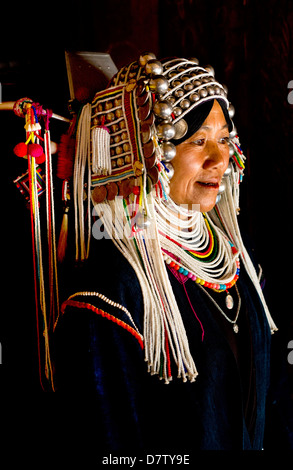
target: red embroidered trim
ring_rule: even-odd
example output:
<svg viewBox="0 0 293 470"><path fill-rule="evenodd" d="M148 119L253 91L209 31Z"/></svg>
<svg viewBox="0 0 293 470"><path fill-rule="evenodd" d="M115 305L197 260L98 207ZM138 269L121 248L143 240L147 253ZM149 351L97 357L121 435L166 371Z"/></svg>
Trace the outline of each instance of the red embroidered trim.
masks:
<svg viewBox="0 0 293 470"><path fill-rule="evenodd" d="M142 350L144 347L143 340L141 335L133 328L125 323L124 321L120 320L114 316L98 308L91 304L84 302L77 301L71 300L67 300L62 304L62 308L61 310L63 314L64 312L66 307L69 306L80 308L84 308L88 309L101 316L115 323L123 328L133 335L138 341L141 348Z"/></svg>

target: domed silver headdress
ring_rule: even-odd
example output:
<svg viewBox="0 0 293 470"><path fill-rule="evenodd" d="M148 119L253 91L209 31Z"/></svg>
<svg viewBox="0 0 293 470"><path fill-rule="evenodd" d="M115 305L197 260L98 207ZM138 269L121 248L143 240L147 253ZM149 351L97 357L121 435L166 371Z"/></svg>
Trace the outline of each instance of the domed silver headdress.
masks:
<svg viewBox="0 0 293 470"><path fill-rule="evenodd" d="M96 94L92 104L91 126L92 166L92 178L93 200L98 203L106 199L111 200L117 195L128 197L137 186L149 192L152 186L159 184L168 192L168 180L172 177L173 171L171 161L176 154L176 147L173 142L184 137L189 127L184 117L200 104L210 99L221 99L225 103L231 119L234 114L234 109L227 99L227 88L216 81L212 66L203 67L199 65L197 59L186 59L176 58L159 62L152 53L145 53L138 60L121 69L111 81L109 88ZM236 152L240 165L244 167L240 149L231 143L231 156ZM109 143L108 152L99 142L98 133L107 138ZM231 137L236 136L236 130L232 129Z"/></svg>

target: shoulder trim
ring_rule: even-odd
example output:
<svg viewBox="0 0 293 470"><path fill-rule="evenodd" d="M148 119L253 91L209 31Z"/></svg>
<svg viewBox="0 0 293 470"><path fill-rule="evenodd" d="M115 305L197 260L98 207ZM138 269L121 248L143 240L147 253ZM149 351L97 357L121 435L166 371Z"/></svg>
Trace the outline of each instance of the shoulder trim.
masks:
<svg viewBox="0 0 293 470"><path fill-rule="evenodd" d="M67 306L74 307L82 309L87 309L111 321L119 326L123 328L134 336L139 343L141 349L144 349L143 336L137 331L132 327L123 321L113 315L106 312L98 308L92 304L85 302L73 300L70 298L63 303L61 308L61 312L63 315Z"/></svg>

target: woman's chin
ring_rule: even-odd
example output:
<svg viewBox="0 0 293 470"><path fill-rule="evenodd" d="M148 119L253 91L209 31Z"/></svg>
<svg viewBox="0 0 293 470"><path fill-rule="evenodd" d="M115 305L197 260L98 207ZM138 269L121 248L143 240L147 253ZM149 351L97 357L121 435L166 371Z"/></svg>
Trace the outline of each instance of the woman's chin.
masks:
<svg viewBox="0 0 293 470"><path fill-rule="evenodd" d="M186 199L179 199L178 197L177 201L175 196L174 198L170 192L170 196L174 202L178 205L184 207L189 209L187 210L195 210L203 213L208 212L212 210L216 204L216 197L204 198L199 201L199 200L194 198Z"/></svg>

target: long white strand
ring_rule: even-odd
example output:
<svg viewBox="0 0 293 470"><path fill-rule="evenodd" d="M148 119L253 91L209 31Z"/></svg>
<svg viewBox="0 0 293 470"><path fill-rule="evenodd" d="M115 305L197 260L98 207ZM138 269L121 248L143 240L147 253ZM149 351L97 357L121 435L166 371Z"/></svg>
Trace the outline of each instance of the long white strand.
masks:
<svg viewBox="0 0 293 470"><path fill-rule="evenodd" d="M84 219L84 180L86 164L89 162L90 144L91 105L88 103L83 107L78 124L77 133L77 142L75 158L74 175L74 184L73 182L74 194L75 222L76 259L81 259L81 260L85 259L88 253L89 241L86 248L85 240ZM90 206L90 169L88 169L88 210ZM89 230L88 237L91 235Z"/></svg>
<svg viewBox="0 0 293 470"><path fill-rule="evenodd" d="M165 343L163 339L165 326L169 335L169 344L178 368L178 374L185 382L187 373L189 380L193 381L198 374L190 352L185 330L162 257L153 216L151 233L146 236L147 250L139 235L137 240L144 263L142 264L131 238L124 237L123 224L119 226L120 221L124 219L120 212L115 228L117 237L112 239L116 245L133 267L138 277L142 291L144 302L144 326L145 356L151 373L159 373L161 353L165 356ZM96 208L101 216L107 230L112 234L113 224L113 203L108 203ZM122 205L121 200L114 208L121 211ZM167 383L166 360L165 364L164 377ZM151 206L152 196L149 196L149 211ZM112 211L104 209L112 204Z"/></svg>
<svg viewBox="0 0 293 470"><path fill-rule="evenodd" d="M184 367L186 368L190 379L193 380L197 374L195 366L189 350L188 342L185 330L177 304L162 257L159 241L157 235L158 232L154 212L153 213L153 220L149 228L146 229L146 242L149 246L147 251L151 264L151 268L155 277L156 281L164 307L164 316L167 320L170 331L172 333L169 339L174 354L173 346L176 347L177 353L175 357L178 367L178 374L185 379L185 374ZM150 199L149 208L153 212L153 208Z"/></svg>
<svg viewBox="0 0 293 470"><path fill-rule="evenodd" d="M105 229L112 238L113 243L124 256L133 268L135 271L142 289L144 312L148 312L152 310L156 310L156 302L151 302L152 294L149 285L145 282L145 275L142 267L138 259L138 256L134 247L125 236L125 216L122 199L118 197L114 202L107 201L107 202L95 206L97 213L104 224ZM154 360L153 352L154 348L152 343L145 346L145 359L151 368L152 367ZM151 331L159 332L159 325L148 323L145 314L144 319L144 335L151 335ZM156 317L153 314L152 317ZM114 219L115 221L113 226Z"/></svg>
<svg viewBox="0 0 293 470"><path fill-rule="evenodd" d="M221 200L218 205L218 209L220 213L222 221L227 232L233 237L234 243L240 254L244 266L256 289L264 308L266 315L272 334L278 330L272 318L265 300L259 281L255 268L245 247L241 236L237 219L237 211L239 199L239 188L235 189L238 184L239 178L238 172L232 172L232 175L226 180L226 189ZM217 223L217 217L212 213L213 220Z"/></svg>

